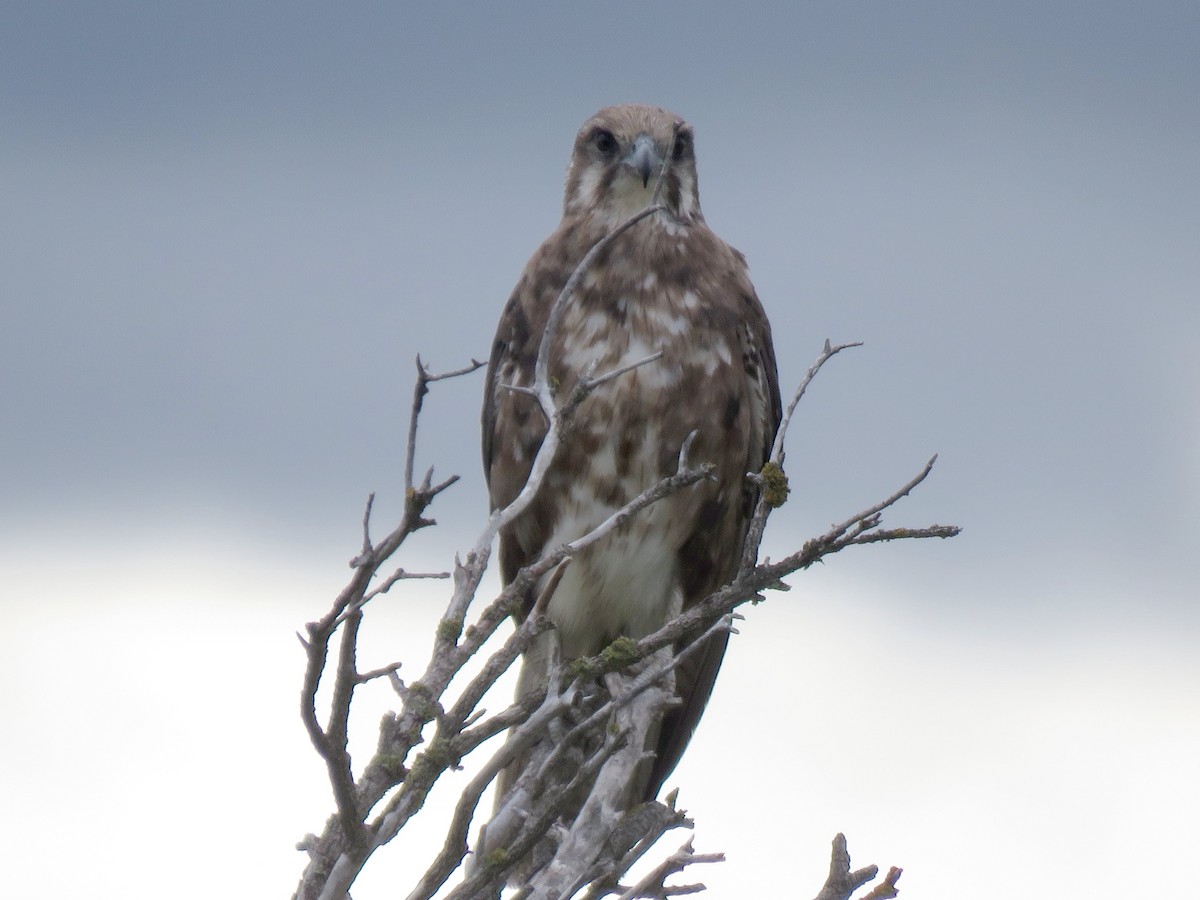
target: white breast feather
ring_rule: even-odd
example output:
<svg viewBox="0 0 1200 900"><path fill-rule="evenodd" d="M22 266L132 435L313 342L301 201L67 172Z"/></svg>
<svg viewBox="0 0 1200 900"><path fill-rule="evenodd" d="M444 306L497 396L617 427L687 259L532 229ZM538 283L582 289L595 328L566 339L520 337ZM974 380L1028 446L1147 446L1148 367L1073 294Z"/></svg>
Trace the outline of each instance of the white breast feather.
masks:
<svg viewBox="0 0 1200 900"><path fill-rule="evenodd" d="M625 526L571 561L548 607L568 657L599 652L595 640L623 635L639 638L661 627L682 598L676 556L694 526L699 494L681 492L640 512ZM608 313L577 306L569 308L560 327L573 337L562 350L562 364L580 374L595 364L595 375L640 361L663 349L675 361L655 360L601 386L590 400L639 403L641 391L651 395L672 390L682 377L681 361L699 362L707 376L731 362L733 352L725 340L715 340L711 346L695 346L685 337L691 329L692 314L701 304L696 292L689 290L649 300L648 296L659 281L652 271L634 281L646 296L620 296L627 315L624 329ZM563 498L555 528L542 549L546 552L590 532L617 509L595 494L592 485L611 487L618 476L616 450L618 439L606 417L589 424L584 407L577 426L592 430L590 437L601 448L587 461L585 470L573 472L567 498ZM653 426L644 428L623 472L618 494L630 499L658 481L662 431Z"/></svg>

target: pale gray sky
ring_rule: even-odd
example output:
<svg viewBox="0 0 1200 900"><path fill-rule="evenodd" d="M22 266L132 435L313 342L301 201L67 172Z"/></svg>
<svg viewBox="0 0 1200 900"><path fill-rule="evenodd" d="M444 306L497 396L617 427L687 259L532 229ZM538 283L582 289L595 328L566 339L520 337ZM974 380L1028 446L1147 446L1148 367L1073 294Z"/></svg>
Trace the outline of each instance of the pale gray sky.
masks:
<svg viewBox="0 0 1200 900"><path fill-rule="evenodd" d="M1200 687L1196 550L1200 537L1200 113L1200 8L1196 4L863 2L818 4L443 5L387 4L8 4L0 13L0 538L9 653L0 665L8 763L0 790L17 801L3 843L20 849L17 878L27 896L211 896L214 879L240 871L246 897L290 891L302 861L289 846L328 813L328 790L294 713L301 663L291 632L322 611L346 574L366 492L378 491L379 526L399 508L402 441L416 353L443 370L487 354L495 319L525 260L558 220L562 178L575 128L598 107L623 100L664 104L695 124L703 203L710 225L745 253L775 330L783 384L794 386L826 337L867 345L834 361L805 400L789 453L794 494L767 541L773 556L889 492L940 452L933 478L891 516L892 524L958 523L967 530L952 542L862 550L793 580L798 589L748 612L705 723L676 780L700 826L697 845L730 853L723 871L703 874L720 898L819 885L829 836L844 829L857 860L906 866L903 886L937 900L988 872L974 898L1067 894L1063 863L1108 874L1090 896L1127 897L1152 849L1166 865L1200 841ZM485 503L477 453L479 375L437 388L427 407L422 459L464 476L404 564L439 568L474 539ZM380 614L381 657L424 653L435 593ZM391 872L360 896L392 896L415 864L397 848ZM117 842L152 848L153 866L124 866L108 849ZM769 791L790 817L784 825L761 812L755 791ZM228 866L216 830L239 822ZM763 721L768 700L793 723Z"/></svg>

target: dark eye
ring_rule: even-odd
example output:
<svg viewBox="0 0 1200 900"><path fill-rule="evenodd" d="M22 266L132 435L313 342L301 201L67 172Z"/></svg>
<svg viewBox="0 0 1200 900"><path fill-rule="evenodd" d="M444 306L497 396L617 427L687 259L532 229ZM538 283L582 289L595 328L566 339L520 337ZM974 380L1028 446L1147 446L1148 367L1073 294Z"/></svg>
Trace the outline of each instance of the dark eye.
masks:
<svg viewBox="0 0 1200 900"><path fill-rule="evenodd" d="M691 136L685 133L681 132L676 135L672 156L673 162L679 162L687 156L691 148Z"/></svg>
<svg viewBox="0 0 1200 900"><path fill-rule="evenodd" d="M593 136L593 140L596 147L602 154L608 155L613 153L617 150L618 142L612 133L604 129L598 129Z"/></svg>

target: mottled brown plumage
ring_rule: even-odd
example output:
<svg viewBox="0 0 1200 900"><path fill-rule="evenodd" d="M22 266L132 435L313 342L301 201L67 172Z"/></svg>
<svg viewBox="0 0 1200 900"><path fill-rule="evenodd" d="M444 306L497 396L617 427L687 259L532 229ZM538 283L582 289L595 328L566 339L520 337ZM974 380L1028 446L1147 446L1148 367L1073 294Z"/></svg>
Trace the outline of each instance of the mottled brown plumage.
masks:
<svg viewBox="0 0 1200 900"><path fill-rule="evenodd" d="M780 400L769 326L748 275L745 259L709 230L699 209L692 127L659 107L628 105L604 109L582 125L568 170L562 223L530 259L501 316L490 360L483 415L483 457L493 509L509 503L524 484L547 427L532 398L502 386L531 386L537 351L551 307L576 265L596 242L649 203L675 128L680 125L660 196L675 215L654 214L617 238L585 274L561 321L550 351L550 371L562 391L570 391L592 363L598 375L662 351L662 358L604 383L580 405L570 432L532 506L500 535L501 574L505 582L545 552L596 527L613 511L675 470L681 445L694 429L697 433L689 460L716 464L715 480L702 482L660 501L571 563L548 608L568 658L596 653L620 635L639 638L663 626L673 613L702 599L735 574L755 493L745 474L761 469L780 417ZM634 792L652 798L678 761L707 702L727 641L721 634L676 673L681 704L665 716L659 731L656 760ZM546 676L544 644L527 653L518 690L527 691Z"/></svg>

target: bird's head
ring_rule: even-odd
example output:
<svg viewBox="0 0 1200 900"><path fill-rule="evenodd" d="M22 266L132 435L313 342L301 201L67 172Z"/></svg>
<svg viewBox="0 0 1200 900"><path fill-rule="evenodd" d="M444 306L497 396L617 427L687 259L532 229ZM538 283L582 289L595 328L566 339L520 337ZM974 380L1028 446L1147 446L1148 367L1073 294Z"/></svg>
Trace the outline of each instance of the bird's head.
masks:
<svg viewBox="0 0 1200 900"><path fill-rule="evenodd" d="M568 215L588 214L609 217L614 225L644 209L651 202L660 174L664 181L659 197L683 222L702 220L699 204L692 128L681 118L661 108L630 104L605 108L586 121L577 135L567 176L563 211Z"/></svg>

